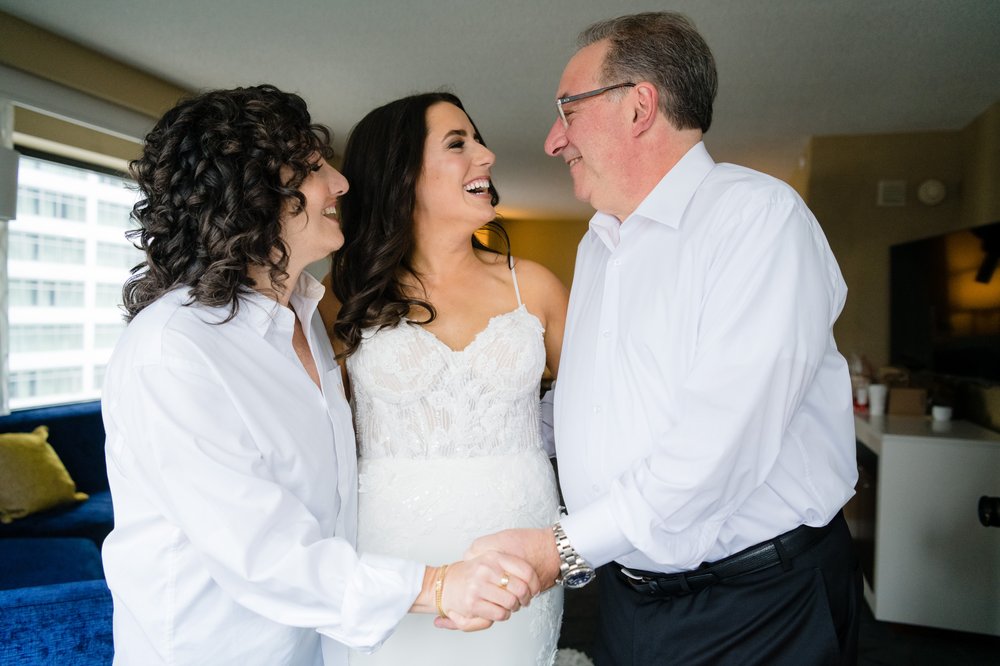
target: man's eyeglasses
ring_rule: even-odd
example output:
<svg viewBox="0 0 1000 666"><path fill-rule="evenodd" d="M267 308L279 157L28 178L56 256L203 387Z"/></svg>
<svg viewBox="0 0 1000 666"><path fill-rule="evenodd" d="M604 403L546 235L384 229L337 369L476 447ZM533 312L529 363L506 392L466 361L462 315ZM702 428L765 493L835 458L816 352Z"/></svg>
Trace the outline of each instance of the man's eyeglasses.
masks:
<svg viewBox="0 0 1000 666"><path fill-rule="evenodd" d="M631 82L627 82L600 88L586 92L556 99L556 103L558 114L565 128L568 128L568 122L562 105L572 102L601 95L612 90L628 87L633 87L637 84Z"/></svg>

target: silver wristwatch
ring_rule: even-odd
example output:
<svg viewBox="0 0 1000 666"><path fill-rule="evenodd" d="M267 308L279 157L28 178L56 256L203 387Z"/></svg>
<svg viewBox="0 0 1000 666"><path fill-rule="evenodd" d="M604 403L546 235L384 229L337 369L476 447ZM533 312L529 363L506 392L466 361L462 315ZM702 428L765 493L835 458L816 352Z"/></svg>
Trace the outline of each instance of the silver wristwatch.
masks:
<svg viewBox="0 0 1000 666"><path fill-rule="evenodd" d="M555 538L557 550L560 560L560 575L556 582L568 588L580 588L592 581L596 575L595 571L573 548L561 525L557 522L552 527Z"/></svg>

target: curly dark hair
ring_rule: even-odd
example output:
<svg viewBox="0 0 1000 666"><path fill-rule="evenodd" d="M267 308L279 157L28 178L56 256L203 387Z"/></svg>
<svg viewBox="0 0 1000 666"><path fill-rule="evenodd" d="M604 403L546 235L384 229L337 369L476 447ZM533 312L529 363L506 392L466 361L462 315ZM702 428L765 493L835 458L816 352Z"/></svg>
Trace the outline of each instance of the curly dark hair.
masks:
<svg viewBox="0 0 1000 666"><path fill-rule="evenodd" d="M333 328L333 334L345 344L340 357L350 356L360 344L362 332L365 328L395 326L415 308L426 310L428 316L419 323L429 323L437 316L433 305L424 299L408 295L401 280L408 275L419 281L420 277L411 262L414 247L413 222L417 181L422 168L427 129L427 109L438 103L452 104L465 111L458 97L448 92L432 92L402 98L370 111L352 130L345 149L342 172L352 186L341 200L341 221L346 243L333 256L331 280L334 293L342 306ZM486 225L505 244L509 262L509 240L501 225L495 220ZM472 235L471 242L474 248L495 252ZM499 201L499 196L491 181L489 190L494 207Z"/></svg>
<svg viewBox="0 0 1000 666"><path fill-rule="evenodd" d="M280 290L287 277L288 250L281 238L282 214L296 215L304 209L305 197L298 189L317 163L317 155L332 159L330 130L312 122L304 100L267 84L253 87L210 91L182 101L165 114L146 137L141 157L130 163L130 171L142 196L131 212L139 227L126 234L145 255L122 289L127 321L163 294L182 285L190 288L191 302L231 309L227 321L237 314L241 296L256 286L248 274L249 265L267 266L272 289Z"/></svg>

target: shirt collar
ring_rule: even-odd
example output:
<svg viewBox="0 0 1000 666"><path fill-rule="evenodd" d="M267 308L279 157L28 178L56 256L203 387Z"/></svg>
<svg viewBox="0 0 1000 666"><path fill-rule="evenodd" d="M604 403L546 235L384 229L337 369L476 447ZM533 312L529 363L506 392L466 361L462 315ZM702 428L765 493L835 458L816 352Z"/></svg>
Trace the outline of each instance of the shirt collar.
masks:
<svg viewBox="0 0 1000 666"><path fill-rule="evenodd" d="M290 298L291 304L302 320L304 328L308 328L308 324L311 320L314 312L317 308L320 301L324 295L326 290L322 283L307 272L303 271Z"/></svg>
<svg viewBox="0 0 1000 666"><path fill-rule="evenodd" d="M670 169L630 215L621 223L612 215L598 211L590 220L590 228L610 250L615 250L620 239L620 228L635 218L645 219L675 228L679 227L684 212L698 187L715 165L703 142L699 142L693 147Z"/></svg>
<svg viewBox="0 0 1000 666"><path fill-rule="evenodd" d="M276 301L256 291L251 291L241 296L241 306L237 319L245 318L246 323L263 337L273 328L279 330L287 330L290 334L294 327L294 315L291 309L282 306ZM320 301L326 290L319 281L307 272L303 272L298 279L289 300L292 307L299 316L305 329Z"/></svg>

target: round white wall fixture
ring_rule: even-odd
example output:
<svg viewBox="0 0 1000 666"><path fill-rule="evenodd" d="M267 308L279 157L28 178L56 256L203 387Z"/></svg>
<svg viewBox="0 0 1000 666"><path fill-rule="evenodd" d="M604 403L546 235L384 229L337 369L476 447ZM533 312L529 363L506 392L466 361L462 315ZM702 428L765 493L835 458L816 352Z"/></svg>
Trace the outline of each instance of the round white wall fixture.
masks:
<svg viewBox="0 0 1000 666"><path fill-rule="evenodd" d="M922 203L929 206L937 205L945 199L947 192L946 186L942 181L935 179L927 179L920 183L917 190L917 199Z"/></svg>

